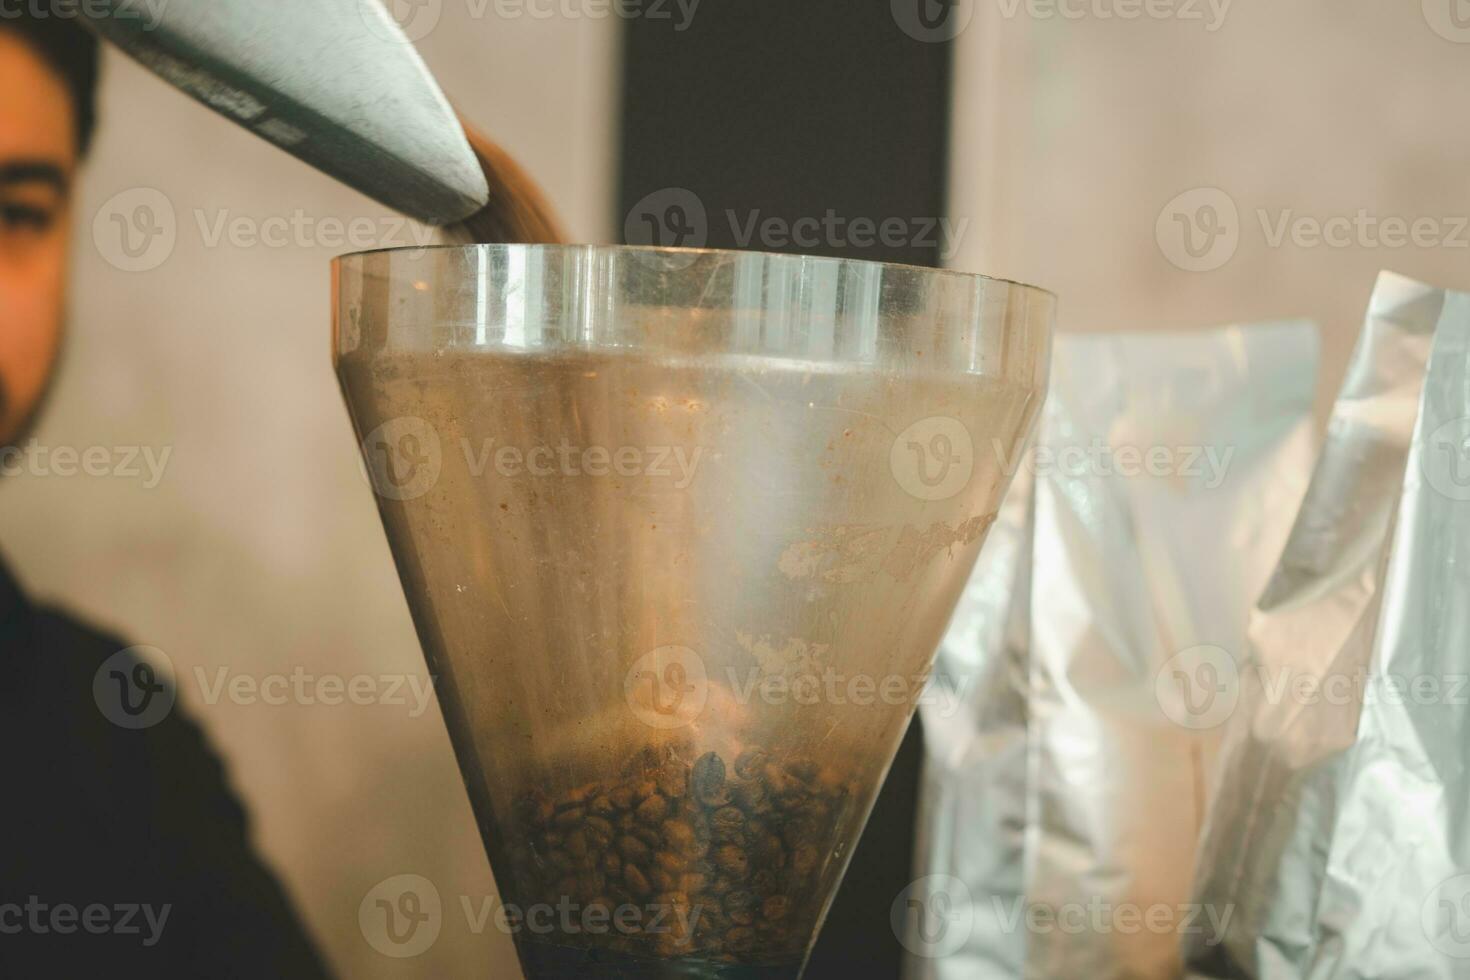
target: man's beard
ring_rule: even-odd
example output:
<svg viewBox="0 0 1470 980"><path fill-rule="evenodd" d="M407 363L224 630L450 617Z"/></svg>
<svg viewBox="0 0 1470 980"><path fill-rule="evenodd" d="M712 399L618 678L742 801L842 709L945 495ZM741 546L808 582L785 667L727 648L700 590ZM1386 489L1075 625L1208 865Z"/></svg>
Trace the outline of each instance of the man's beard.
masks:
<svg viewBox="0 0 1470 980"><path fill-rule="evenodd" d="M36 400L27 412L12 424L9 420L13 400L4 376L0 373L0 424L5 424L5 429L0 429L0 451L19 447L34 431L52 394L66 354L68 331L63 328L58 343L57 353ZM0 466L0 478L4 473L4 468Z"/></svg>

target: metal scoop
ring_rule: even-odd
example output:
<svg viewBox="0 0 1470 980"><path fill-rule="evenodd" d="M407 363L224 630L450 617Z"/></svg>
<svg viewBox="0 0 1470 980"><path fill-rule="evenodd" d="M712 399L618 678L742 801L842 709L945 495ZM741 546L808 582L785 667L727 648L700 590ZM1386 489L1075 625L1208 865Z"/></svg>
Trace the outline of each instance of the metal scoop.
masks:
<svg viewBox="0 0 1470 980"><path fill-rule="evenodd" d="M97 32L176 87L308 163L396 210L438 226L462 220L486 206L489 196L486 180L451 106L406 36L378 0L170 0L153 19L144 18L129 0L80 5L84 19Z"/></svg>

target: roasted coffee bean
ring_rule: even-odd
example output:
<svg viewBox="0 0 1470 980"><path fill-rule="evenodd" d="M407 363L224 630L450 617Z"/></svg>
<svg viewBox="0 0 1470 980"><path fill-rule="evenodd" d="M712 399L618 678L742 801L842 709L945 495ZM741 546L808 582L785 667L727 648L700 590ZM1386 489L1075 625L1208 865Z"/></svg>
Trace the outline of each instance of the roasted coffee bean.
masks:
<svg viewBox="0 0 1470 980"><path fill-rule="evenodd" d="M558 812L553 819L554 826L565 830L578 826L586 816L586 808L579 806L574 806Z"/></svg>
<svg viewBox="0 0 1470 980"><path fill-rule="evenodd" d="M623 878L628 888L635 896L642 897L646 896L652 892L652 887L647 877L637 865L629 863L623 867Z"/></svg>
<svg viewBox="0 0 1470 980"><path fill-rule="evenodd" d="M696 848L696 834L693 825L684 820L668 820L663 826L664 839L671 848L683 854L691 854Z"/></svg>
<svg viewBox="0 0 1470 980"><path fill-rule="evenodd" d="M683 874L688 868L688 857L671 850L663 850L656 853L654 859L656 866L674 874Z"/></svg>
<svg viewBox="0 0 1470 980"><path fill-rule="evenodd" d="M667 816L669 811L668 799L654 793L638 805L636 812L639 820L646 824L653 825L661 824Z"/></svg>
<svg viewBox="0 0 1470 980"><path fill-rule="evenodd" d="M751 925L755 920L755 913L757 905L757 900L755 895L748 891L741 890L731 892L723 898L722 909L731 922L740 925Z"/></svg>
<svg viewBox="0 0 1470 980"><path fill-rule="evenodd" d="M625 777L632 777L650 771L659 764L659 758L657 752L650 746L645 746L624 764L622 772Z"/></svg>
<svg viewBox="0 0 1470 980"><path fill-rule="evenodd" d="M735 807L725 807L715 811L711 818L711 827L713 831L737 829L743 829L747 818L741 810Z"/></svg>
<svg viewBox="0 0 1470 980"><path fill-rule="evenodd" d="M676 762L671 761L663 766L659 773L656 781L660 792L670 800L677 800L683 798L687 793L689 778L689 771L687 767Z"/></svg>
<svg viewBox="0 0 1470 980"><path fill-rule="evenodd" d="M594 782L579 787L568 792L558 804L558 809L585 804L602 791L602 784Z"/></svg>
<svg viewBox="0 0 1470 980"><path fill-rule="evenodd" d="M752 749L741 753L735 761L734 768L737 776L745 780L752 779L763 771L767 761L767 754L761 751Z"/></svg>
<svg viewBox="0 0 1470 980"><path fill-rule="evenodd" d="M737 877L743 877L749 870L749 861L744 851L737 846L727 844L715 849L712 854L713 861L720 870Z"/></svg>
<svg viewBox="0 0 1470 980"><path fill-rule="evenodd" d="M652 856L651 848L642 840L629 834L619 839L618 848L623 858L629 862L643 864L648 862Z"/></svg>
<svg viewBox="0 0 1470 980"><path fill-rule="evenodd" d="M804 783L811 783L816 777L819 771L817 764L808 757L799 756L788 760L785 765L786 771Z"/></svg>
<svg viewBox="0 0 1470 980"><path fill-rule="evenodd" d="M689 780L693 796L701 804L712 809L724 806L729 802L729 795L726 788L726 767L719 755L713 752L709 752L697 759L691 770Z"/></svg>
<svg viewBox="0 0 1470 980"><path fill-rule="evenodd" d="M588 816L582 829L589 842L598 847L606 847L612 840L614 833L614 829L611 823L602 817L594 816Z"/></svg>
<svg viewBox="0 0 1470 980"><path fill-rule="evenodd" d="M746 812L752 814L761 812L767 801L766 787L763 782L756 780L747 780L731 785L730 794L734 803Z"/></svg>
<svg viewBox="0 0 1470 980"><path fill-rule="evenodd" d="M784 866L785 860L785 851L780 838L773 834L767 833L755 837L751 846L751 855L757 864L777 868Z"/></svg>
<svg viewBox="0 0 1470 980"><path fill-rule="evenodd" d="M756 964L773 957L799 957L821 907L817 878L838 816L853 788L840 765L819 766L811 758L786 756L748 747L732 763L715 751L695 755L674 744L642 749L627 761L622 779L584 784L554 797L537 788L518 799L513 815L530 844L511 853L514 879L533 901L557 901L561 895L584 908L659 905L669 909L664 929L629 933L582 934L562 939L642 956L699 958L710 962Z"/></svg>

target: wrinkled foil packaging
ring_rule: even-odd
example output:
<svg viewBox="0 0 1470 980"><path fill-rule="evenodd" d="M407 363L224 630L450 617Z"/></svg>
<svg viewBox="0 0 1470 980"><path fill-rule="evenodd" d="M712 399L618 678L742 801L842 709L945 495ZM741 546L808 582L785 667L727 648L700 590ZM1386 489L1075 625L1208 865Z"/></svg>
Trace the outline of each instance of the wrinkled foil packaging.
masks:
<svg viewBox="0 0 1470 980"><path fill-rule="evenodd" d="M1380 277L1351 367L1333 411L1327 443L1281 561L1253 616L1243 672L1231 681L1239 700L1228 723L1215 807L1202 842L1195 903L1233 911L1223 942L1209 945L1192 936L1186 946L1190 977L1334 980L1470 978L1470 532L1470 295L1446 292L1386 273Z"/></svg>
<svg viewBox="0 0 1470 980"><path fill-rule="evenodd" d="M1186 906L1222 721L1214 678L1235 674L1250 608L1274 567L1307 484L1313 450L1310 417L1317 361L1316 330L1305 323L1276 323L1191 334L1058 337L1050 392L1036 444L1024 461L939 653L933 684L921 705L927 741L915 883L904 897L908 980L1178 977L1182 933L1224 928L1189 915Z"/></svg>

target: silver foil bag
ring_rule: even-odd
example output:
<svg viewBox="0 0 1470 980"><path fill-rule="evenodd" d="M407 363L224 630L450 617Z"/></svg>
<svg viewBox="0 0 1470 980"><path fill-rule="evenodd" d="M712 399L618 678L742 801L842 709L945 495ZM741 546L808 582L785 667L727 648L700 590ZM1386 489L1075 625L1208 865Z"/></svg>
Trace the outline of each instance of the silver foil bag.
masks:
<svg viewBox="0 0 1470 980"><path fill-rule="evenodd" d="M1195 853L1219 738L1219 706L1195 686L1196 675L1233 671L1251 606L1274 565L1307 482L1312 456L1311 408L1317 357L1316 331L1305 323L1277 323L1182 335L1088 335L1057 338L1051 387L1036 446L1025 462L943 643L923 713L927 746L916 881L907 902L908 977L941 980L1035 977L1055 978L1174 977L1180 973L1179 935L1192 928L1219 929L1187 913Z"/></svg>
<svg viewBox="0 0 1470 980"><path fill-rule="evenodd" d="M1470 296L1436 289L1385 272L1377 282L1361 339L1333 412L1327 443L1281 561L1253 616L1243 672L1230 680L1239 700L1228 727L1215 806L1202 843L1195 903L1232 912L1223 941L1210 945L1190 936L1187 955L1190 977L1310 978L1449 978L1470 976L1470 545Z"/></svg>

